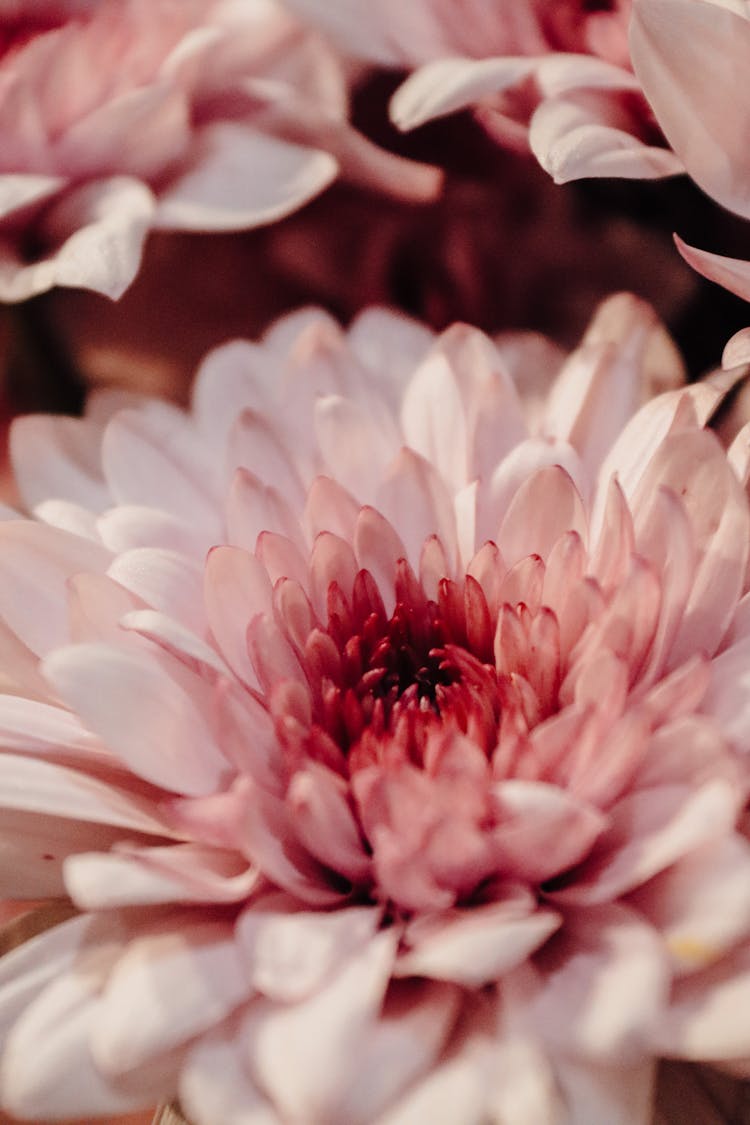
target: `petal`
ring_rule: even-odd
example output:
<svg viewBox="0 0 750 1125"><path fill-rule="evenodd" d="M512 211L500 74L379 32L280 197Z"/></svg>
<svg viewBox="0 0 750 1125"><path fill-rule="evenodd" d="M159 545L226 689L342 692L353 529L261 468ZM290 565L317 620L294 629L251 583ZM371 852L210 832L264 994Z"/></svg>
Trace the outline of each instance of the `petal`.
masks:
<svg viewBox="0 0 750 1125"><path fill-rule="evenodd" d="M690 266L703 276L721 285L744 300L750 300L750 262L743 259L727 257L691 246L675 235L675 242L680 253ZM741 352L723 366L734 366L736 361L741 363L744 352ZM732 342L739 337L734 337Z"/></svg>
<svg viewBox="0 0 750 1125"><path fill-rule="evenodd" d="M10 454L19 490L27 508L32 509L38 504L51 498L64 498L75 501L94 512L101 511L110 501L100 466L100 429L88 420L40 414L14 419L10 439Z"/></svg>
<svg viewBox="0 0 750 1125"><path fill-rule="evenodd" d="M606 821L599 811L571 797L556 786L535 782L512 780L499 783L493 789L498 824L492 835L500 866L514 877L540 883L573 866L584 858L605 827Z"/></svg>
<svg viewBox="0 0 750 1125"><path fill-rule="evenodd" d="M725 780L714 780L694 790L686 786L664 785L625 796L609 811L610 825L590 858L577 873L575 881L550 896L553 902L594 903L607 902L637 887L716 835L725 833L733 825L737 796Z"/></svg>
<svg viewBox="0 0 750 1125"><path fill-rule="evenodd" d="M56 650L45 663L45 673L63 698L123 761L134 772L155 784L179 793L197 796L214 792L229 775L229 766L217 746L206 717L191 694L169 675L160 661L145 653L139 656L101 644L91 643Z"/></svg>
<svg viewBox="0 0 750 1125"><path fill-rule="evenodd" d="M630 29L630 52L635 72L658 122L674 152L680 157L691 177L715 200L743 217L750 217L750 194L747 189L747 132L750 103L745 96L744 69L750 46L750 23L746 17L721 4L690 0L640 0L633 7Z"/></svg>
<svg viewBox="0 0 750 1125"><path fill-rule="evenodd" d="M402 130L410 130L438 116L443 116L464 108L485 97L517 85L533 74L536 63L536 59L507 57L476 60L461 58L444 58L425 64L400 86L391 101L390 110L391 120Z"/></svg>
<svg viewBox="0 0 750 1125"><path fill-rule="evenodd" d="M635 912L620 905L609 905L569 914L557 937L544 948L537 961L543 977L540 991L530 1010L530 1018L545 1041L567 1053L584 1058L587 1064L595 1060L610 1061L620 1066L640 1061L650 1044L654 1029L665 1004L669 982L665 954L658 936Z"/></svg>
<svg viewBox="0 0 750 1125"><path fill-rule="evenodd" d="M143 244L153 214L154 197L146 185L125 176L93 181L68 191L49 213L43 234L52 245L50 255L33 264L26 264L15 247L6 242L0 246L0 299L7 302L21 301L57 286L90 289L116 299L128 288L139 268Z"/></svg>
<svg viewBox="0 0 750 1125"><path fill-rule="evenodd" d="M65 886L70 896L81 909L98 910L173 902L193 904L197 902L218 903L243 901L254 889L258 880L255 868L247 867L236 853L198 844L172 844L164 846L146 847L120 842L112 852L87 852L71 856L65 860Z"/></svg>
<svg viewBox="0 0 750 1125"><path fill-rule="evenodd" d="M216 494L212 485L217 480L216 473L195 437L194 429L188 417L180 410L164 403L150 401L142 410L120 410L107 425L102 445L102 460L105 476L113 497L118 504L142 505L163 510L188 522L218 531Z"/></svg>
<svg viewBox="0 0 750 1125"><path fill-rule="evenodd" d="M733 945L745 938L750 928L750 846L740 836L732 835L716 841L710 841L684 857L670 869L657 876L631 896L631 902L663 936L677 972L682 975L703 968L722 957Z"/></svg>
<svg viewBox="0 0 750 1125"><path fill-rule="evenodd" d="M7 521L0 523L0 614L4 620L30 649L40 655L69 640L66 586L68 579L80 571L99 573L105 570L110 558L109 553L89 540L30 521Z"/></svg>
<svg viewBox="0 0 750 1125"><path fill-rule="evenodd" d="M205 635L206 621L203 594L203 577L199 565L177 552L163 548L141 547L118 555L108 570L108 576L153 609L180 622L198 636Z"/></svg>
<svg viewBox="0 0 750 1125"><path fill-rule="evenodd" d="M331 183L338 171L337 161L327 153L281 140L240 123L222 122L203 127L193 144L194 156L193 167L175 180L160 196L154 222L158 228L199 231L227 231L244 230L282 218L315 196Z"/></svg>
<svg viewBox="0 0 750 1125"><path fill-rule="evenodd" d="M667 149L645 144L628 130L615 124L620 117L615 103L611 111L600 96L593 97L584 94L553 98L542 103L532 115L529 132L530 147L542 166L558 184L586 177L619 177L639 179L653 179L678 174L684 170L681 160Z"/></svg>
<svg viewBox="0 0 750 1125"><path fill-rule="evenodd" d="M415 976L453 981L469 988L481 988L498 980L542 945L561 923L560 916L551 911L519 908L502 901L434 917L424 916L407 926L405 938L410 947L399 956L395 971L398 976Z"/></svg>
<svg viewBox="0 0 750 1125"><path fill-rule="evenodd" d="M750 999L750 947L746 944L733 954L716 962L706 969L685 976L675 984L670 1005L660 1024L655 1044L661 1053L682 1058L726 1063L733 1059L745 1060L750 1054L750 1024L746 1018Z"/></svg>
<svg viewBox="0 0 750 1125"><path fill-rule="evenodd" d="M207 558L204 574L205 607L207 620L217 646L232 669L241 680L255 687L258 682L249 654L247 640L248 625L257 615L270 612L272 607L272 586L266 570L256 557L237 547L219 546L212 549Z"/></svg>
<svg viewBox="0 0 750 1125"><path fill-rule="evenodd" d="M248 995L249 985L229 923L196 920L187 915L170 919L155 931L132 940L108 977L95 1018L92 1033L92 1054L97 1065L105 1074L114 1075L126 1073L211 1027L222 1019Z"/></svg>
<svg viewBox="0 0 750 1125"><path fill-rule="evenodd" d="M237 1038L236 1021L231 1021L199 1038L189 1053L180 1074L179 1096L181 1105L190 1120L197 1125L215 1125L218 1121L225 1125L278 1125L278 1115L251 1079Z"/></svg>
<svg viewBox="0 0 750 1125"><path fill-rule="evenodd" d="M378 507L400 533L407 549L407 557L414 568L418 566L423 542L433 534L440 538L449 560L455 559L457 551L456 522L452 503L445 484L431 464L411 450L405 448L396 456L378 490Z"/></svg>
<svg viewBox="0 0 750 1125"><path fill-rule="evenodd" d="M360 950L374 937L380 918L380 910L367 907L344 908L330 913L300 910L293 900L279 897L262 899L241 913L236 925L236 937L245 968L253 987L269 999L283 1003L296 1003L311 996L333 976L346 959Z"/></svg>
<svg viewBox="0 0 750 1125"><path fill-rule="evenodd" d="M546 560L557 540L567 531L577 531L585 543L587 532L585 514L581 498L569 475L557 464L538 470L521 485L510 504L497 534L497 544L509 568L529 555L535 554Z"/></svg>

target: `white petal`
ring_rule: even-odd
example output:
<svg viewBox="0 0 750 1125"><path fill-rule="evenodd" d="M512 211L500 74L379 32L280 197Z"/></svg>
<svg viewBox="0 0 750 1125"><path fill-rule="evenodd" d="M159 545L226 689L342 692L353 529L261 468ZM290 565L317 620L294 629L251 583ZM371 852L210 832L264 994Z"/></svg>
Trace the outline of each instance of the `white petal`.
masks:
<svg viewBox="0 0 750 1125"><path fill-rule="evenodd" d="M532 58L516 58L508 57L477 60L461 58L443 58L422 66L398 89L391 102L390 111L392 120L402 130L412 129L438 116L447 115L474 103L482 98L517 85L534 72L536 60Z"/></svg>
<svg viewBox="0 0 750 1125"><path fill-rule="evenodd" d="M541 945L560 925L560 916L551 911L512 908L502 901L431 919L427 916L407 927L406 940L413 947L400 955L395 971L398 976L417 976L454 981L471 988L480 988L497 980Z"/></svg>
<svg viewBox="0 0 750 1125"><path fill-rule="evenodd" d="M283 1114L292 1118L319 1120L342 1125L352 1119L339 1116L338 1110L347 1081L353 1070L359 1075L359 1053L373 1029L389 979L397 941L397 933L389 928L370 941L363 950L344 961L332 982L301 1004L252 1010L246 1020L243 1032L247 1060L261 1087L267 1090Z"/></svg>
<svg viewBox="0 0 750 1125"><path fill-rule="evenodd" d="M97 1009L92 1036L92 1051L96 1064L108 1075L122 1074L148 1061L150 1057L171 1049L220 1021L248 995L249 984L228 923L206 921L201 923L188 915L181 919L179 915L152 933L132 940L108 977Z"/></svg>
<svg viewBox="0 0 750 1125"><path fill-rule="evenodd" d="M0 244L0 299L11 302L23 300L58 286L90 289L115 299L122 295L133 279L139 268L143 244L154 208L154 197L147 186L126 176L94 181L69 191L55 204L46 221L47 233L54 248L48 256L33 264L26 264L14 245L7 242Z"/></svg>
<svg viewBox="0 0 750 1125"><path fill-rule="evenodd" d="M267 998L284 1003L294 1003L306 998L323 985L345 960L371 940L379 923L380 911L375 908L346 908L332 912L312 912L296 909L293 900L281 898L266 900L262 899L244 911L237 922L236 936L252 985Z"/></svg>

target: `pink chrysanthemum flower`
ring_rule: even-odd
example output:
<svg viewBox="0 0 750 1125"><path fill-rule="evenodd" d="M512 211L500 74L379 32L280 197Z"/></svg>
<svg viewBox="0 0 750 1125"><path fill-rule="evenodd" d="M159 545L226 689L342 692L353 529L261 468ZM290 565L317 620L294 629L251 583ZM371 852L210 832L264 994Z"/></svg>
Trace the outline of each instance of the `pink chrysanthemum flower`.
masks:
<svg viewBox="0 0 750 1125"><path fill-rule="evenodd" d="M348 124L346 77L336 55L274 0L19 0L0 6L0 301L19 301L57 285L90 288L114 297L120 295L137 273L145 233L153 228L226 232L253 227L289 213L325 188L340 171L408 196L429 197L437 188L435 171L387 155L358 135Z"/></svg>
<svg viewBox="0 0 750 1125"><path fill-rule="evenodd" d="M11 446L20 488L33 517L0 522L0 805L0 895L70 896L81 913L1 961L2 1103L25 1118L119 1111L177 1095L195 1125L234 1122L411 1125L427 1122L639 1125L649 1121L655 1060L660 1056L718 1062L743 1070L750 1055L750 848L743 832L750 719L748 578L750 437L745 429L727 454L705 424L720 396L711 383L679 389L680 367L649 311L630 298L615 299L550 384L551 353L538 338L489 339L461 325L437 337L398 316L371 310L344 333L323 313L301 313L280 321L260 344L233 343L210 354L198 376L192 412L116 393L95 395L84 420L34 416L17 422Z"/></svg>
<svg viewBox="0 0 750 1125"><path fill-rule="evenodd" d="M380 64L414 71L396 93L391 104L392 119L402 129L411 129L433 118L471 107L486 130L502 144L530 149L558 183L584 177L658 178L684 171L683 164L666 143L632 66L628 40L633 0L606 0L594 4L581 0L475 0L459 6L449 0L415 0L407 6L392 0L351 0L333 5L324 0L288 0L290 7L328 33L343 50Z"/></svg>

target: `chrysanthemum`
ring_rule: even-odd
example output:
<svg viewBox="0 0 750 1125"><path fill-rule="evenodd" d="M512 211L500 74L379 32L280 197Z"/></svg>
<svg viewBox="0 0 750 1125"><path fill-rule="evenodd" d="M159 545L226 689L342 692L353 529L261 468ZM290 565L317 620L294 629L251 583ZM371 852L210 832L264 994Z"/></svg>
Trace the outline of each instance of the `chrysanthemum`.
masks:
<svg viewBox="0 0 750 1125"><path fill-rule="evenodd" d="M336 55L274 0L19 0L0 6L0 300L19 301L57 285L88 288L118 297L137 273L144 236L150 228L208 231L240 230L262 224L289 213L325 188L340 170L408 196L431 196L437 187L434 171L391 157L368 143L348 125L345 75Z"/></svg>
<svg viewBox="0 0 750 1125"><path fill-rule="evenodd" d="M232 343L210 355L199 374L191 414L154 400L97 395L84 421L36 416L16 423L12 457L30 516L0 523L0 806L0 896L70 896L81 913L0 961L3 1105L27 1119L109 1112L176 1096L195 1125L304 1122L308 1125L500 1124L632 1125L649 1120L655 1059L664 1056L746 1066L750 1045L750 849L743 833L750 719L748 578L750 439L744 430L727 454L705 424L720 394L711 384L679 388L680 366L648 311L628 297L611 303L550 385L549 354L538 340L512 337L496 343L461 325L434 339L421 327L378 310L363 314L346 334L322 313L282 319L260 344Z"/></svg>

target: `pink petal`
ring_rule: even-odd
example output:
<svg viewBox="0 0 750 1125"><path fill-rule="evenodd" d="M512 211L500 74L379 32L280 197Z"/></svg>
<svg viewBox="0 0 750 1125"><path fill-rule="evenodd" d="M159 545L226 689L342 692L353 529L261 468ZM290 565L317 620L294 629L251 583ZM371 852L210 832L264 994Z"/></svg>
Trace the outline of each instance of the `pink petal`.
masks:
<svg viewBox="0 0 750 1125"><path fill-rule="evenodd" d="M228 493L226 503L227 543L251 552L255 550L259 535L264 531L276 532L287 537L300 544L301 540L299 520L278 490L273 485L265 484L245 469L240 468L236 472Z"/></svg>
<svg viewBox="0 0 750 1125"><path fill-rule="evenodd" d="M102 543L114 552L123 553L133 549L148 547L172 551L201 562L215 538L206 529L174 514L141 505L120 504L102 514L95 524Z"/></svg>
<svg viewBox="0 0 750 1125"><path fill-rule="evenodd" d="M229 923L197 920L189 915L176 915L154 930L131 941L109 975L98 1005L92 1029L92 1053L98 1067L109 1076L127 1073L211 1027L222 1019L248 995L250 987ZM139 1013L136 1021L131 1017L134 1010Z"/></svg>
<svg viewBox="0 0 750 1125"><path fill-rule="evenodd" d="M291 899L276 896L259 900L240 915L236 927L236 937L247 974L254 988L268 998L283 1004L297 1003L313 995L337 973L341 964L360 951L374 938L381 915L379 909L362 907L344 908L330 913L301 910Z"/></svg>
<svg viewBox="0 0 750 1125"><path fill-rule="evenodd" d="M573 866L584 858L606 825L606 820L597 810L571 797L556 786L535 782L512 780L499 783L494 787L494 801L498 823L492 834L494 848L501 868L513 876L539 884Z"/></svg>
<svg viewBox="0 0 750 1125"><path fill-rule="evenodd" d="M476 60L461 58L442 58L424 65L402 84L392 99L390 109L391 119L401 130L410 130L438 116L443 116L464 108L485 97L517 85L533 74L536 62L534 58L516 58L508 57Z"/></svg>
<svg viewBox="0 0 750 1125"><path fill-rule="evenodd" d="M501 524L497 539L498 546L509 568L529 555L536 554L546 559L558 539L565 533L572 530L578 532L585 541L587 531L585 515L581 499L569 475L559 466L554 465L539 470L522 484L516 493Z"/></svg>
<svg viewBox="0 0 750 1125"><path fill-rule="evenodd" d="M67 818L77 821L106 825L157 835L173 835L166 823L161 819L153 802L128 792L126 788L51 762L6 753L0 756L0 807L10 810ZM84 841L82 850L88 850Z"/></svg>
<svg viewBox="0 0 750 1125"><path fill-rule="evenodd" d="M655 1044L661 1053L681 1058L728 1063L732 1059L745 1060L750 1054L750 1028L746 1017L750 1000L750 947L746 944L733 953L703 970L684 977L675 984L669 1008L661 1020Z"/></svg>
<svg viewBox="0 0 750 1125"><path fill-rule="evenodd" d="M729 339L725 346L722 356L722 366L725 370L734 368L750 362L750 329L742 329Z"/></svg>
<svg viewBox="0 0 750 1125"><path fill-rule="evenodd" d="M140 657L106 645L91 643L56 650L45 663L45 672L62 697L123 761L137 774L154 783L177 793L199 796L214 792L229 775L229 765L218 748L205 716L189 692L167 673L160 662L144 652Z"/></svg>
<svg viewBox="0 0 750 1125"><path fill-rule="evenodd" d="M203 576L200 567L192 560L175 551L161 548L141 547L118 555L108 569L108 576L140 599L149 607L178 621L199 636L204 635L206 630L206 619L203 595Z"/></svg>
<svg viewBox="0 0 750 1125"><path fill-rule="evenodd" d="M228 1125L278 1125L278 1115L251 1079L237 1039L235 1021L230 1021L198 1039L190 1051L180 1073L179 1084L180 1103L190 1120L197 1125L212 1125L218 1121Z"/></svg>
<svg viewBox="0 0 750 1125"><path fill-rule="evenodd" d="M744 300L750 300L750 263L743 259L731 258L696 248L684 242L679 236L675 235L675 242L680 253L690 266L703 276L721 285ZM724 366L734 366L735 360L741 363L744 352L740 351L735 357L730 359Z"/></svg>
<svg viewBox="0 0 750 1125"><path fill-rule="evenodd" d="M93 511L101 511L110 501L99 463L99 434L96 428L79 419L40 414L16 418L11 429L10 453L19 490L28 509L53 497L75 500Z"/></svg>
<svg viewBox="0 0 750 1125"><path fill-rule="evenodd" d="M749 104L744 97L744 63L750 48L750 24L746 17L721 4L674 0L641 0L634 5L630 29L630 51L635 72L658 122L674 152L680 157L691 177L715 200L739 214L750 218L750 196L747 190L747 133Z"/></svg>
<svg viewBox="0 0 750 1125"><path fill-rule="evenodd" d="M650 1047L653 1033L666 1001L669 978L663 948L658 936L634 911L619 905L607 905L568 915L556 939L548 945L538 959L542 980L539 993L531 1008L530 1018L544 1040L564 1052L584 1058L587 1065L598 1060L615 1063L620 1066L639 1061Z"/></svg>
<svg viewBox="0 0 750 1125"><path fill-rule="evenodd" d="M553 903L605 903L637 887L716 835L723 833L733 824L737 798L727 781L714 780L694 790L678 785L656 787L626 795L609 812L610 825L591 856L570 885L551 896Z"/></svg>
<svg viewBox="0 0 750 1125"><path fill-rule="evenodd" d="M745 937L750 923L750 846L740 836L729 836L706 844L685 856L670 869L657 876L631 896L632 903L664 937L678 974L690 973L716 962Z"/></svg>
<svg viewBox="0 0 750 1125"><path fill-rule="evenodd" d="M314 422L316 439L327 470L334 479L343 482L360 503L372 503L376 497L378 485L388 463L397 452L399 444L397 431L390 417L376 418L357 401L336 395L322 397L315 405Z"/></svg>
<svg viewBox="0 0 750 1125"><path fill-rule="evenodd" d="M378 490L378 506L387 519L404 533L408 560L413 567L418 566L423 542L432 535L439 537L449 559L454 558L457 551L457 536L455 532L455 518L448 489L432 465L410 449L403 449L392 463Z"/></svg>
<svg viewBox="0 0 750 1125"><path fill-rule="evenodd" d="M192 168L180 176L160 196L153 225L161 228L200 231L230 231L247 229L282 218L319 193L335 178L338 168L336 161L327 153L284 141L240 123L223 122L204 127L193 145L195 153Z"/></svg>
<svg viewBox="0 0 750 1125"><path fill-rule="evenodd" d="M336 480L325 476L315 478L309 490L305 509L304 522L309 540L313 540L321 531L329 531L349 542L353 540L354 530L360 507L350 492Z"/></svg>
<svg viewBox="0 0 750 1125"><path fill-rule="evenodd" d="M65 187L65 180L61 177L49 175L25 173L12 173L4 172L0 181L0 217L4 217L29 205L49 198Z"/></svg>
<svg viewBox="0 0 750 1125"><path fill-rule="evenodd" d="M526 909L500 901L463 911L457 910L441 916L424 916L411 923L406 931L407 950L400 955L395 970L397 976L414 976L453 981L469 988L481 988L498 980L542 945L560 924L560 916L551 911Z"/></svg>
<svg viewBox="0 0 750 1125"><path fill-rule="evenodd" d="M113 497L118 504L133 504L161 509L184 520L190 525L198 524L218 533L216 496L212 486L216 479L216 473L197 442L190 420L174 406L150 401L144 409L119 411L107 425L102 445L102 462L105 476Z"/></svg>
<svg viewBox="0 0 750 1125"><path fill-rule="evenodd" d="M532 115L529 132L529 143L539 162L558 184L585 177L621 177L639 179L653 179L680 173L684 170L681 160L667 149L646 145L629 131L615 125L619 114L608 110L599 97L592 98L584 93L548 99Z"/></svg>
<svg viewBox="0 0 750 1125"><path fill-rule="evenodd" d="M0 1077L3 1091L3 1103L11 1113L38 1120L54 1117L71 1117L76 1113L94 1117L146 1108L162 1098L171 1096L176 1080L175 1060L160 1060L128 1076L127 1081L110 1082L95 1065L89 1048L96 1024L98 975L74 969L53 982L26 1010L11 1032L6 1045Z"/></svg>
<svg viewBox="0 0 750 1125"><path fill-rule="evenodd" d="M250 657L247 642L248 624L259 614L270 612L272 589L268 573L256 557L238 547L219 546L212 549L207 557L204 574L204 599L207 621L219 650L237 676L246 683L257 687L258 681Z"/></svg>
<svg viewBox="0 0 750 1125"><path fill-rule="evenodd" d="M292 811L298 837L304 845L320 862L356 882L364 880L370 874L371 860L364 847L355 817L346 798L346 790L336 775L310 761L307 769L296 772L289 786L287 800Z"/></svg>
<svg viewBox="0 0 750 1125"><path fill-rule="evenodd" d="M69 640L67 609L65 591L68 578L80 571L102 572L109 563L109 553L92 542L62 531L28 521L8 521L0 523L0 614L4 620L31 650L40 655Z"/></svg>

